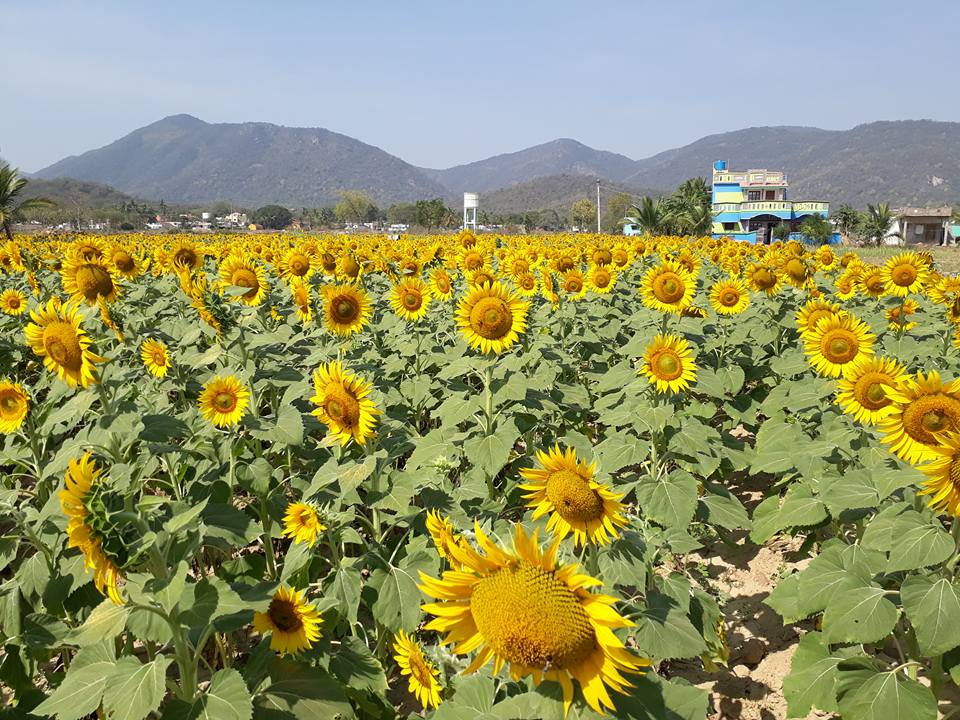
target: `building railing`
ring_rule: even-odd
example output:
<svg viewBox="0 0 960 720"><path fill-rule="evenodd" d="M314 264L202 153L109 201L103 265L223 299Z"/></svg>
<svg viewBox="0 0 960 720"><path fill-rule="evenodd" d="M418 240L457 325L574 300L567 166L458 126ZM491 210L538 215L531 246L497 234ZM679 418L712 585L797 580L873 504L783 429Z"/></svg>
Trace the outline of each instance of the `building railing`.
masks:
<svg viewBox="0 0 960 720"><path fill-rule="evenodd" d="M745 186L780 185L786 186L787 184L785 173L781 171L734 171L733 172L717 171L713 172L713 183L738 183Z"/></svg>
<svg viewBox="0 0 960 720"><path fill-rule="evenodd" d="M829 210L829 202L806 201L802 202L793 202L793 208L795 212L820 212L827 213Z"/></svg>
<svg viewBox="0 0 960 720"><path fill-rule="evenodd" d="M712 203L712 213L735 212L740 212L741 203Z"/></svg>
<svg viewBox="0 0 960 720"><path fill-rule="evenodd" d="M794 207L794 203L790 201L756 201L740 203L740 212L774 212L791 211Z"/></svg>

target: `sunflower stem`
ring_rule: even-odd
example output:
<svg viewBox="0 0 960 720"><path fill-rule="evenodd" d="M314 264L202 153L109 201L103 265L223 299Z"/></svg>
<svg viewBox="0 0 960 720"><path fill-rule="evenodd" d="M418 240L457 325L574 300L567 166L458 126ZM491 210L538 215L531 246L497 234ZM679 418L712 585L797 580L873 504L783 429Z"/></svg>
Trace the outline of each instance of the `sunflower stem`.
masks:
<svg viewBox="0 0 960 720"><path fill-rule="evenodd" d="M494 367L493 362L488 360L484 368L483 383L484 381L484 435L488 438L493 435L493 394L492 390L493 374ZM494 475L488 472L486 475L486 481L488 492L488 497L494 500L495 494Z"/></svg>
<svg viewBox="0 0 960 720"><path fill-rule="evenodd" d="M265 550L267 569L270 579L275 580L278 578L276 557L271 534L272 522L269 513L266 494L261 498L260 509L260 516L263 529L262 540Z"/></svg>

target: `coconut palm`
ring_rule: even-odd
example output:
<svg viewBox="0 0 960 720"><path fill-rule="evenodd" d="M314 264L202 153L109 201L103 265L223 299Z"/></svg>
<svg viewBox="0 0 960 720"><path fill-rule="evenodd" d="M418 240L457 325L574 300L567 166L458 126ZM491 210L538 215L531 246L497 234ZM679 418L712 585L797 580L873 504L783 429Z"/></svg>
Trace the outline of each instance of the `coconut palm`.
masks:
<svg viewBox="0 0 960 720"><path fill-rule="evenodd" d="M0 163L0 226L8 239L13 239L12 227L14 223L23 219L24 212L50 207L56 204L48 198L26 198L18 201L18 197L28 183L27 179L20 176L18 169L12 167L7 163Z"/></svg>
<svg viewBox="0 0 960 720"><path fill-rule="evenodd" d="M630 217L646 234L663 234L668 232L671 222L671 214L664 201L660 198L655 199L649 196L644 196L639 205L633 205L634 214Z"/></svg>
<svg viewBox="0 0 960 720"><path fill-rule="evenodd" d="M884 202L876 205L868 205L868 212L863 227L864 236L874 239L877 246L881 245L886 237L895 237L902 242L903 238L902 234L899 230L891 232L891 227L898 217L890 208L888 203Z"/></svg>

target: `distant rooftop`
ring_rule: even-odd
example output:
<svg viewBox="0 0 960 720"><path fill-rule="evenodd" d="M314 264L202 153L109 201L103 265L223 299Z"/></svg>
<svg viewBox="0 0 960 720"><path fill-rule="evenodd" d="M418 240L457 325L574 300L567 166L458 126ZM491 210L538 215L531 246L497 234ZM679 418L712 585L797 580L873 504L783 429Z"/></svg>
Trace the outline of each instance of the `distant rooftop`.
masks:
<svg viewBox="0 0 960 720"><path fill-rule="evenodd" d="M910 207L900 208L896 210L897 214L908 216L941 217L950 217L952 214L952 208L947 206L942 207L928 208L918 208Z"/></svg>

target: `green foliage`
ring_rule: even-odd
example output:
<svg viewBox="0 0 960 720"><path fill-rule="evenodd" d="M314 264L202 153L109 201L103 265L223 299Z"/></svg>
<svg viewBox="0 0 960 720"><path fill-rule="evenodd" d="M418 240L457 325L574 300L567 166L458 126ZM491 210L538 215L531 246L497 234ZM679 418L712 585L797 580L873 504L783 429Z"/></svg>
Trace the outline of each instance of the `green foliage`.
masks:
<svg viewBox="0 0 960 720"><path fill-rule="evenodd" d="M289 209L278 205L267 205L257 209L252 216L252 221L259 226L269 229L280 230L290 225L293 220L293 215Z"/></svg>

